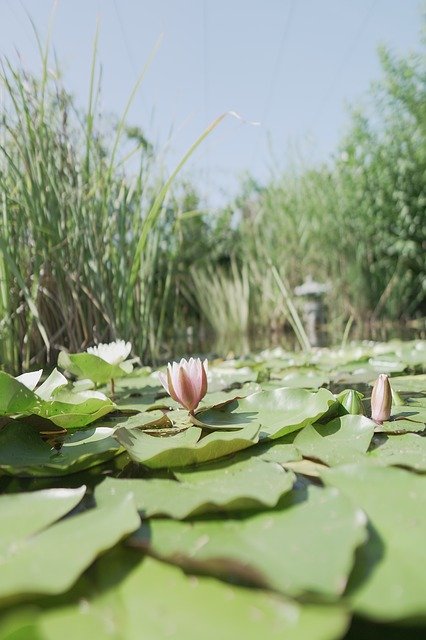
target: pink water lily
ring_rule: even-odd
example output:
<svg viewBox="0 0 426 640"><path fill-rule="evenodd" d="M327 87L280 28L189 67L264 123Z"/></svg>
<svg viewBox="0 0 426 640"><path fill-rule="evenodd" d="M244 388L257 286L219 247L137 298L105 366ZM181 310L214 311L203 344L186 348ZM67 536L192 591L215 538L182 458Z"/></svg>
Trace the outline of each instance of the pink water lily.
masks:
<svg viewBox="0 0 426 640"><path fill-rule="evenodd" d="M203 363L200 358L190 358L188 361L182 358L180 362L167 363L167 374L159 373L160 382L171 397L189 411L193 412L207 392L207 373L208 363L205 359Z"/></svg>

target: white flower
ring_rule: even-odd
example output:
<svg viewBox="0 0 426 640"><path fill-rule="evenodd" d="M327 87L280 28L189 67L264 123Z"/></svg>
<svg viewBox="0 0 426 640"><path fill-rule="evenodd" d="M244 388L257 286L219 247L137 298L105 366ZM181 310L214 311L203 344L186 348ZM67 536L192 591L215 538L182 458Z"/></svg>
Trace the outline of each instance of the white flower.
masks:
<svg viewBox="0 0 426 640"><path fill-rule="evenodd" d="M126 342L123 340L117 340L119 341L112 342L108 344L102 343L94 347L88 347L87 352L100 358L111 365L117 365L126 360L130 353L132 346L130 342Z"/></svg>
<svg viewBox="0 0 426 640"><path fill-rule="evenodd" d="M37 385L42 375L42 370L22 374L16 377L16 380L35 393L40 398L45 401L50 401L57 392L60 389L64 387L68 384L68 380L55 368L45 381L36 389Z"/></svg>

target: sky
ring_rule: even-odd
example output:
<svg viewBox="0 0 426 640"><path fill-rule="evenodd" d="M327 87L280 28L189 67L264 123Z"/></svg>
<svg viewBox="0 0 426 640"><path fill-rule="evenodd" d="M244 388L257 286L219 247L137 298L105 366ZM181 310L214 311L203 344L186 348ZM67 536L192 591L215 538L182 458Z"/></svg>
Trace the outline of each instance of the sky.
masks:
<svg viewBox="0 0 426 640"><path fill-rule="evenodd" d="M285 168L298 156L305 162L322 162L332 155L348 123L348 108L363 102L371 82L381 77L376 47L381 43L402 54L418 49L424 3L420 0L58 0L0 0L0 55L15 59L19 55L25 67L36 72L39 62L34 36L28 16L32 18L42 39L46 37L49 21L52 20L52 45L62 69L64 83L82 109L87 104L94 36L98 25L99 33L98 60L102 67L102 111L121 115L136 81L147 62L153 57L129 113L129 124L140 126L148 139L156 144L169 171L214 118L230 110L241 114L242 120L228 116L191 158L186 174L191 176L205 202L212 207L219 206L236 193L242 176L248 173L261 183L266 181L271 171Z"/></svg>

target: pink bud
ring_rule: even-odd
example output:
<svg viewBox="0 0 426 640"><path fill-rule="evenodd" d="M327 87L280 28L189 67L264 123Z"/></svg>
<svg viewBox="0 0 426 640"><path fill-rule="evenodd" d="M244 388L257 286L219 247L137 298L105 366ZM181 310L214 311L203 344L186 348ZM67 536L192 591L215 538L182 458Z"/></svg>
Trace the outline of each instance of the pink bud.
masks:
<svg viewBox="0 0 426 640"><path fill-rule="evenodd" d="M172 398L191 412L195 410L207 391L207 371L208 363L206 359L203 363L199 358L190 358L189 361L181 359L180 363L175 362L167 364L167 375L159 373L160 382Z"/></svg>
<svg viewBox="0 0 426 640"><path fill-rule="evenodd" d="M384 421L388 420L391 414L392 397L392 393L388 374L380 374L373 387L371 398L371 418L375 421L381 424Z"/></svg>

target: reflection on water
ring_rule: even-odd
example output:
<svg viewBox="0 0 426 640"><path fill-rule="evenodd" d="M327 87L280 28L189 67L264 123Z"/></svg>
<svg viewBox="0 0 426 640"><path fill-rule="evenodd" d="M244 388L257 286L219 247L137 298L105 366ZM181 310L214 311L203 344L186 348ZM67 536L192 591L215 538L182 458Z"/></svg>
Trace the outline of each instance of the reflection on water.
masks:
<svg viewBox="0 0 426 640"><path fill-rule="evenodd" d="M209 356L226 357L234 357L245 356L250 353L256 353L268 348L281 347L287 351L300 351L301 347L293 331L280 331L260 332L250 335L243 333L217 336L211 331L203 330L198 333L191 328L185 336L181 336L175 340L170 353L160 358L158 363L168 359L196 354L205 354ZM377 342L384 342L395 339L405 340L426 339L426 318L404 322L381 322L353 324L347 341L354 341L371 340ZM344 327L337 331L330 325L323 325L318 332L321 346L329 347L341 345Z"/></svg>

